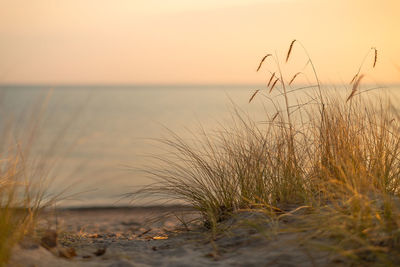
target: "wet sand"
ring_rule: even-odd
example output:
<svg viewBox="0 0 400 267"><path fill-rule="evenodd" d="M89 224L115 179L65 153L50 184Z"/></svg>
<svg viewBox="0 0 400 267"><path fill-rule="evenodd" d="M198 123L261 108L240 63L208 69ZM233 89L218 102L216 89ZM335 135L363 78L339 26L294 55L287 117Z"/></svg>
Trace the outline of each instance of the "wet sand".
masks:
<svg viewBox="0 0 400 267"><path fill-rule="evenodd" d="M311 248L301 241L305 234L287 231L281 231L285 226L274 225L261 214L255 213L242 213L222 223L224 230L211 237L211 232L203 227L200 222L190 222L199 216L195 213L187 214L191 210L186 207L143 207L141 208L101 208L61 210L44 214L38 226L44 233L58 233L56 246L47 249L40 245L34 245L35 241L25 240L15 247L9 266L55 266L59 267L68 266L98 266L117 267L140 266L344 266L343 262L325 252Z"/></svg>

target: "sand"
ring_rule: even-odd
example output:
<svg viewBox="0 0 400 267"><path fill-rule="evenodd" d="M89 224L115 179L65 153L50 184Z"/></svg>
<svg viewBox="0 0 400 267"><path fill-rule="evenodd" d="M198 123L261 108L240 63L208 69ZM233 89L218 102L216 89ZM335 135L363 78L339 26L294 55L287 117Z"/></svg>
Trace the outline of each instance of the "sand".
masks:
<svg viewBox="0 0 400 267"><path fill-rule="evenodd" d="M76 266L98 266L117 267L140 266L343 266L345 262L327 253L309 246L301 241L305 234L288 231L281 231L285 226L272 224L264 215L256 213L242 213L226 221L222 224L225 230L211 238L211 232L198 223L181 224L182 217L186 222L194 219L199 215L193 214L181 215L190 209L182 207L149 207L145 208L100 208L65 210L60 210L44 214L38 226L42 230L42 235L58 232L56 247L46 249L41 245L37 245L37 241L27 239L15 247L12 256L9 266L55 266L59 267Z"/></svg>

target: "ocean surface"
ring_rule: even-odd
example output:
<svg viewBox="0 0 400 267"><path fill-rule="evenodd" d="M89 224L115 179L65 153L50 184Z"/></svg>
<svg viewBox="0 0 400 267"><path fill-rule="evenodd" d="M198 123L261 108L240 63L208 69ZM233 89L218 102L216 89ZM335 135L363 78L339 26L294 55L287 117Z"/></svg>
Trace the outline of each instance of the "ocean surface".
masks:
<svg viewBox="0 0 400 267"><path fill-rule="evenodd" d="M33 142L32 157L46 157L59 159L48 177L49 183L48 195L60 194L66 188L62 200L57 204L61 206L98 206L125 205L130 202L130 198L123 198L124 194L132 192L144 185L151 184L151 180L139 170L148 164L151 155L162 153L155 139L167 137L170 130L185 138L192 138L191 132L197 132L201 126L208 130L216 129L219 124L228 125L230 120L234 106L261 124L266 117L266 113L270 114L276 111L268 98L268 94L260 92L250 104L249 99L256 89L262 89L262 86L247 85L239 86L220 85L216 86L81 86L21 86L1 85L0 90L0 117L1 127L12 125L17 137L31 131L33 121L40 120L39 127ZM307 89L292 95L289 101L297 101L311 92ZM396 96L400 90L400 86L392 86L384 91ZM347 94L351 89L338 86L341 93ZM142 201L132 203L142 205ZM145 204L152 204L150 199Z"/></svg>

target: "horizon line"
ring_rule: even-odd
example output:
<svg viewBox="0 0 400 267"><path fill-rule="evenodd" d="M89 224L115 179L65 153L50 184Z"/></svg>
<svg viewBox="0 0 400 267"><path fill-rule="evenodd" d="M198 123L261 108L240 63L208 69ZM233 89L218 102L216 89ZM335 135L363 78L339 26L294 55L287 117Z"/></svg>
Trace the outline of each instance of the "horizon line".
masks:
<svg viewBox="0 0 400 267"><path fill-rule="evenodd" d="M214 86L223 87L243 87L247 86L252 87L263 87L267 85L263 83L0 83L0 88L9 87L48 87L52 88L61 87L216 87ZM374 83L366 83L363 85L368 85L381 86L383 87L396 86L400 85L400 82L392 82L388 83L384 83L380 84ZM348 84L338 83L327 83L325 84L321 84L322 87L329 86L342 86ZM304 86L307 84L294 84L300 86Z"/></svg>

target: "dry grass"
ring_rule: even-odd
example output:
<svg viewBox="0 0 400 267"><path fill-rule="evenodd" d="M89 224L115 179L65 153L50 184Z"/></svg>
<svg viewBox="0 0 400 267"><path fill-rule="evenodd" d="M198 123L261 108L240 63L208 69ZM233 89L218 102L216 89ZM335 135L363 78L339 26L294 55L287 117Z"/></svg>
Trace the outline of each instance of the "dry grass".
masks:
<svg viewBox="0 0 400 267"><path fill-rule="evenodd" d="M59 196L50 196L46 194L46 190L50 184L49 175L55 161L54 154L56 148L52 147L47 152L45 157L34 156L33 149L35 142L40 131L40 125L46 102L45 100L42 105L38 106L32 110L32 118L28 121L28 125L19 126L11 121L1 120L0 149L0 266L4 266L8 260L13 246L21 240L26 234L32 234L40 211L47 206L52 204ZM54 141L52 145L57 144Z"/></svg>
<svg viewBox="0 0 400 267"><path fill-rule="evenodd" d="M398 232L400 215L398 208L400 203L398 198L400 181L400 138L398 118L388 103L365 103L361 100L357 101L353 99L351 104L337 103L328 109L325 114L320 143L324 145L318 153L320 160L315 179L321 184L321 203L324 208L322 213L327 223L314 226L324 235L328 237L335 237L338 242L337 247L342 254L358 260L383 260L398 264L400 258L396 255L400 245Z"/></svg>
<svg viewBox="0 0 400 267"><path fill-rule="evenodd" d="M0 214L0 264L4 264L8 259L12 246L27 233L32 230L38 211L37 200L35 197L30 195L30 186L21 178L22 169L21 157L17 155L14 155L6 159L3 159L2 164L2 170L0 180L0 203L1 207Z"/></svg>
<svg viewBox="0 0 400 267"><path fill-rule="evenodd" d="M369 100L360 86L366 74L362 74L364 59L352 83L352 91L347 95L333 94L322 90L314 65L304 49L308 59L307 64L315 77L315 83L304 87L315 88L306 101L293 103L289 95L304 88L287 88L299 74L294 75L290 82L286 83L277 58L270 56L275 67L269 84L276 73L280 74L269 91L261 89L252 95L249 102L261 94L265 94L275 108L273 117L266 114L267 120L262 124L254 122L236 109L231 126L222 126L213 133L202 132L189 142L171 132L171 138L160 140L168 148L169 156L157 158L159 167L147 171L156 180L155 184L141 190L141 194L157 194L189 203L202 214L205 226L217 231L218 223L234 213L244 209L260 208L273 213L279 210L280 214L287 212L284 207L313 207L314 213L309 215L311 219L307 227L317 236L331 241L319 245L324 248L329 243L329 249L359 263L369 261L378 264L399 264L400 234L400 198L400 117L387 98ZM288 62L294 46L298 41L294 40L290 45L286 58ZM373 48L375 52L372 66L375 67L377 60L377 50ZM274 87L275 97L269 95ZM258 69L267 58L263 57Z"/></svg>
<svg viewBox="0 0 400 267"><path fill-rule="evenodd" d="M353 87L351 93L347 99L346 98L346 102L347 102L353 98L357 91L359 87L361 81L364 77L364 75L359 75L361 76L357 76L357 78L353 84Z"/></svg>

